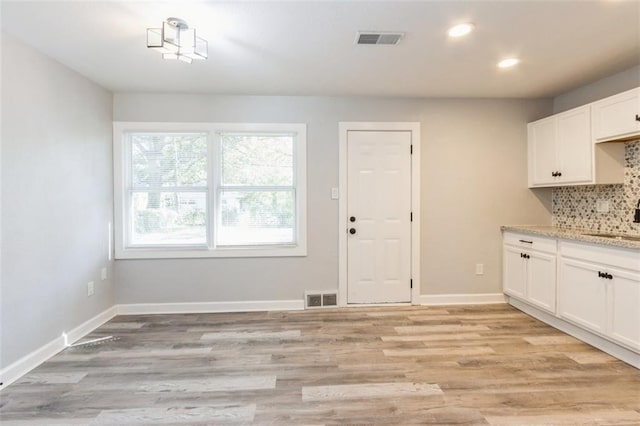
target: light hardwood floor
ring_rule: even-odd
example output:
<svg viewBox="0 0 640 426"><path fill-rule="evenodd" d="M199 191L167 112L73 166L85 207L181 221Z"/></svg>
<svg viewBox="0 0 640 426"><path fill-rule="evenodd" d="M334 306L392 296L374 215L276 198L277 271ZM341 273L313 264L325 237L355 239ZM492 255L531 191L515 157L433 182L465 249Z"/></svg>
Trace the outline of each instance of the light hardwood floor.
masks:
<svg viewBox="0 0 640 426"><path fill-rule="evenodd" d="M0 424L276 424L312 425L335 424L608 425L640 425L640 371L625 364L506 305L356 308L290 312L118 316L84 339L114 336L114 341L66 349L0 393Z"/></svg>

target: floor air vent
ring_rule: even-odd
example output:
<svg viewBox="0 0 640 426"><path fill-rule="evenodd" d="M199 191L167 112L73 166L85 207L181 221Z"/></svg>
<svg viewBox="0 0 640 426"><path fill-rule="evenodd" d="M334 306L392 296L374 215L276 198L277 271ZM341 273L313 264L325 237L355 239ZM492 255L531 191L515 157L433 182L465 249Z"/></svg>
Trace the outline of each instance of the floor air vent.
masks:
<svg viewBox="0 0 640 426"><path fill-rule="evenodd" d="M328 307L333 307L337 306L337 292L327 291L324 292L320 291L310 291L305 293L305 308L310 309Z"/></svg>
<svg viewBox="0 0 640 426"><path fill-rule="evenodd" d="M397 45L404 35L404 33L390 32L371 32L358 32L356 39L356 44L363 45Z"/></svg>

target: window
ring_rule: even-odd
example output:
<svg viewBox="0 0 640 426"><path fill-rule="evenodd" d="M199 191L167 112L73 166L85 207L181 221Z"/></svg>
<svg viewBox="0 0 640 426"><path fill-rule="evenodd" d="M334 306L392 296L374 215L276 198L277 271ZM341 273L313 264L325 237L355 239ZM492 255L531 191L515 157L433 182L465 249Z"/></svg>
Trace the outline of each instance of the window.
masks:
<svg viewBox="0 0 640 426"><path fill-rule="evenodd" d="M268 256L306 256L306 126L302 124L130 123L114 123L114 152L116 224L116 258L225 257Z"/></svg>

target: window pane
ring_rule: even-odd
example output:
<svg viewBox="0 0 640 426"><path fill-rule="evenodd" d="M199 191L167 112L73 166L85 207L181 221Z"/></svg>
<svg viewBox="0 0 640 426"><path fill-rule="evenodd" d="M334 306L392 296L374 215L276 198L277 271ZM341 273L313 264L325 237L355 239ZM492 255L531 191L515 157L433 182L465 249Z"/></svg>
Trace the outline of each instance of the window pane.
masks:
<svg viewBox="0 0 640 426"><path fill-rule="evenodd" d="M273 186L293 186L293 135L263 135L221 134L221 143L222 185Z"/></svg>
<svg viewBox="0 0 640 426"><path fill-rule="evenodd" d="M130 134L132 159L131 163L132 169L132 183L135 188L145 187L206 186L207 182L207 138L205 133L172 134Z"/></svg>
<svg viewBox="0 0 640 426"><path fill-rule="evenodd" d="M207 244L206 234L207 197L205 192L163 192L149 191L147 192L134 192L131 199L133 216L131 240L132 245L157 245Z"/></svg>
<svg viewBox="0 0 640 426"><path fill-rule="evenodd" d="M294 207L294 192L290 191L261 192L255 191L221 191L220 199L221 211L221 225L217 231L218 245L245 245L294 243L294 224L295 220Z"/></svg>

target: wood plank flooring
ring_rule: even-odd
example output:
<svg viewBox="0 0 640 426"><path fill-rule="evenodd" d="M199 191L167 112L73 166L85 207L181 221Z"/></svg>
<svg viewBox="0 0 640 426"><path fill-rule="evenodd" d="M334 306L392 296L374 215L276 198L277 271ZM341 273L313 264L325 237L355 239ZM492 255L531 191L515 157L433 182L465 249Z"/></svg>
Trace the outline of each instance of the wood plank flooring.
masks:
<svg viewBox="0 0 640 426"><path fill-rule="evenodd" d="M640 371L629 366L506 305L356 308L289 312L118 316L83 340L114 336L111 340L91 345L70 347L0 392L0 421L1 425L134 424L241 424L306 425L363 424L550 425L640 425Z"/></svg>

